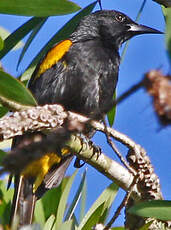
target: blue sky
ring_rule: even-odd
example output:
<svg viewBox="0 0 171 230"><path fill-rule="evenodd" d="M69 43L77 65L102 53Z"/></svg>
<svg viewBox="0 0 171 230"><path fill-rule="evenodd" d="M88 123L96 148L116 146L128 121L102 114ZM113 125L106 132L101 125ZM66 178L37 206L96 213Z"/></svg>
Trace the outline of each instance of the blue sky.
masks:
<svg viewBox="0 0 171 230"><path fill-rule="evenodd" d="M170 126L165 128L161 127L157 120L151 104L151 99L143 89L140 90L127 99L118 106L114 127L121 132L123 132L145 148L155 169L156 174L159 176L162 188L162 191L165 199L171 199L171 182L170 171L171 153L170 155L171 145L170 136L171 130ZM119 96L133 85L141 80L146 72L152 69L161 69L164 73L168 73L169 69L169 65L165 49L164 35L141 35L132 39L126 54L125 58L120 67L119 80L117 90L117 95ZM33 43L20 66L17 72L16 70L16 66L21 50L8 54L2 61L5 70L14 76L20 75L28 65L34 56L36 49L36 53L58 29L70 19L73 15L51 17ZM79 170L78 178L86 167L87 169L88 179L87 209L88 209L105 187L111 183L110 181L91 167L87 165ZM164 19L159 5L152 0L147 1L143 12L140 19L139 23L152 27L159 30L164 31L165 27ZM142 3L140 0L102 0L102 5L104 9L113 9L121 11L125 13L133 19L135 19L138 11ZM12 32L20 25L27 21L28 17L11 16L5 15L0 15L0 25L6 28ZM111 157L117 159L115 155L106 143L105 135L99 134L93 138L97 145L100 145L105 153ZM93 1L87 0L72 0L82 7L84 7ZM124 193L121 191L113 207L115 209L121 200ZM116 220L116 225L123 225L123 215ZM127 154L126 153L125 149L121 148L123 155ZM69 173L73 171L73 167L69 167Z"/></svg>

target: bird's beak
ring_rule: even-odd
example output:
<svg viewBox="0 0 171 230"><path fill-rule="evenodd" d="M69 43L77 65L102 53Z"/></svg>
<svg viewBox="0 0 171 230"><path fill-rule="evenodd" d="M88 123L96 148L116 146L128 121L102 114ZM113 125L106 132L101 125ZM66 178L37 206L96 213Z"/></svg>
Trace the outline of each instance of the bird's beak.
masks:
<svg viewBox="0 0 171 230"><path fill-rule="evenodd" d="M160 31L146 26L137 24L133 24L129 25L129 28L130 26L129 31L134 33L138 35L139 34L151 33L152 34L162 34L164 33Z"/></svg>

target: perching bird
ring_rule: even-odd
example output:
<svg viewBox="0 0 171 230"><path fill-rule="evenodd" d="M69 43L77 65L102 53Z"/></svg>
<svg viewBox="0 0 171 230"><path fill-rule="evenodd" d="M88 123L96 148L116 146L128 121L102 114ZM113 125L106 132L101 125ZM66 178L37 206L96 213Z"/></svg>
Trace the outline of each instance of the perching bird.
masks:
<svg viewBox="0 0 171 230"><path fill-rule="evenodd" d="M62 41L51 48L38 65L31 78L29 84L29 88L40 105L57 103L63 105L66 110L73 111L90 117L94 119L99 120L112 108L114 91L117 83L120 60L119 49L122 43L134 36L147 33L161 33L160 31L141 25L137 24L124 14L113 10L101 10L84 17L80 22L78 26L68 39ZM72 155L67 155L61 160L59 154L53 153L48 153L35 162L30 163L21 175L15 175L15 190L12 209L12 218L17 214L20 220L20 225L30 224L32 221L35 201L48 189L58 186L64 176L66 170L73 157ZM23 137L21 139L17 139L16 142L21 142Z"/></svg>

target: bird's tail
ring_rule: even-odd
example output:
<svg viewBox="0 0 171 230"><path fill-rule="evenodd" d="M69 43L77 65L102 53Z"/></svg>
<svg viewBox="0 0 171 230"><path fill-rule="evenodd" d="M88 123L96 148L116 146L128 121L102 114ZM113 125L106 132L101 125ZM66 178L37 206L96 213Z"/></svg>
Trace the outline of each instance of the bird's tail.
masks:
<svg viewBox="0 0 171 230"><path fill-rule="evenodd" d="M19 220L19 224L18 227L20 228L21 226L31 224L33 219L34 214L35 202L43 196L45 192L53 188L58 187L62 180L65 174L66 170L71 162L74 156L70 154L65 157L58 163L51 168L44 178L42 182L38 188L34 192L34 184L37 178L20 176L15 176L15 187L12 205L10 222L12 225L12 223L17 216Z"/></svg>
<svg viewBox="0 0 171 230"><path fill-rule="evenodd" d="M36 198L35 194L33 192L33 180L31 179L25 178L22 176L16 176L15 179L15 187L13 199L11 213L10 222L11 224L14 220L19 220L18 226L20 227L21 226L31 224L32 222L33 217Z"/></svg>

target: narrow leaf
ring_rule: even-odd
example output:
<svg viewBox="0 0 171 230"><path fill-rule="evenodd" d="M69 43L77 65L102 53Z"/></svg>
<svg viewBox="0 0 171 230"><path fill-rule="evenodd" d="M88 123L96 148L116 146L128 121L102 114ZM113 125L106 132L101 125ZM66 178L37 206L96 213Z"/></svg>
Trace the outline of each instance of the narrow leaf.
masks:
<svg viewBox="0 0 171 230"><path fill-rule="evenodd" d="M61 224L59 229L62 230L74 230L75 229L74 226L74 221L73 220L70 220L66 221ZM54 229L56 230L56 228Z"/></svg>
<svg viewBox="0 0 171 230"><path fill-rule="evenodd" d="M42 1L36 0L31 0L27 1L19 0L1 0L0 3L0 13L5 14L23 15L28 16L32 16L43 17L47 16L60 15L72 13L79 10L80 8L78 5L70 1L66 0L48 0L50 1L44 0L40 0Z"/></svg>
<svg viewBox="0 0 171 230"><path fill-rule="evenodd" d="M8 111L8 108L5 107L0 104L0 118L4 116Z"/></svg>
<svg viewBox="0 0 171 230"><path fill-rule="evenodd" d="M75 215L76 214L73 214L72 219L74 221L74 225L75 229L73 230L76 230L78 226L78 221Z"/></svg>
<svg viewBox="0 0 171 230"><path fill-rule="evenodd" d="M113 183L107 187L99 197L94 203L85 216L82 221L79 227L79 230L83 229L82 228L95 210L103 203L104 203L104 211L107 208L109 208L113 202L114 199L117 193L118 187L118 186Z"/></svg>
<svg viewBox="0 0 171 230"><path fill-rule="evenodd" d="M62 183L56 188L54 188L50 190L43 196L41 200L42 200L44 210L45 218L46 219L47 219L53 214L55 217L56 215L60 199L62 194L64 190L66 185L69 178L70 177L65 177L62 181ZM49 205L50 204L52 205Z"/></svg>
<svg viewBox="0 0 171 230"><path fill-rule="evenodd" d="M5 101L11 101L24 105L36 106L36 102L34 98L28 89L19 81L8 74L2 71L0 71L0 100Z"/></svg>
<svg viewBox="0 0 171 230"><path fill-rule="evenodd" d="M45 218L43 206L42 201L41 199L36 202L36 203L34 215L35 219L35 222L40 224L42 228L44 226L45 222Z"/></svg>
<svg viewBox="0 0 171 230"><path fill-rule="evenodd" d="M104 208L104 204L103 202L100 206L99 204L99 208L98 206L87 220L83 227L80 229L82 230L92 229L93 226L99 222L100 217L103 213ZM80 227L78 228L79 230L80 228Z"/></svg>
<svg viewBox="0 0 171 230"><path fill-rule="evenodd" d="M43 202L45 215L46 218L50 218L48 217L52 214L56 215L57 209L58 207L61 194L60 188L62 187L58 187L58 188L53 189L47 192L43 198ZM52 205L47 205L50 204Z"/></svg>
<svg viewBox="0 0 171 230"><path fill-rule="evenodd" d="M0 59L2 59L16 44L23 38L37 25L43 20L43 18L35 17L33 17L25 23L15 31L7 37L4 41L4 46L3 50L0 51Z"/></svg>
<svg viewBox="0 0 171 230"><path fill-rule="evenodd" d="M86 200L87 188L87 184L85 179L84 187L83 185L81 200L80 209L80 221L81 223L85 215Z"/></svg>
<svg viewBox="0 0 171 230"><path fill-rule="evenodd" d="M60 197L61 195L61 184L58 188L54 188L54 189L48 191L42 198L43 205L44 209L45 217L46 219L50 217L52 213L54 215L55 215L57 211L58 206ZM52 205L49 205L50 204Z"/></svg>
<svg viewBox="0 0 171 230"><path fill-rule="evenodd" d="M61 224L64 217L64 215L67 203L69 193L73 182L77 172L77 170L68 180L64 190L61 197L58 208L56 218L55 228L58 229L58 228Z"/></svg>
<svg viewBox="0 0 171 230"><path fill-rule="evenodd" d="M0 26L0 35L4 41L10 34L11 34L8 30ZM15 47L11 50L16 50L22 47L23 47L24 43L21 41L20 41L15 45L17 46L13 46Z"/></svg>
<svg viewBox="0 0 171 230"><path fill-rule="evenodd" d="M2 162L5 156L6 156L6 152L5 152L0 149L0 166L2 166Z"/></svg>
<svg viewBox="0 0 171 230"><path fill-rule="evenodd" d="M163 6L162 10L163 8L164 17L165 15L166 25L166 34L165 36L166 40L166 44L170 59L171 62L171 8L164 8Z"/></svg>
<svg viewBox="0 0 171 230"><path fill-rule="evenodd" d="M65 220L69 220L71 219L77 205L80 199L82 194L82 190L84 186L85 183L86 171L85 171L82 177L82 179L80 183L79 187L74 197L72 202L66 215Z"/></svg>
<svg viewBox="0 0 171 230"><path fill-rule="evenodd" d="M99 219L99 223L100 223L104 224L107 218L110 211L110 208L111 204L110 203L110 198L107 200L106 200L103 212ZM109 203L110 205L110 206L108 205Z"/></svg>
<svg viewBox="0 0 171 230"><path fill-rule="evenodd" d="M1 201L0 210L1 224L3 224L5 226L6 224L6 227L8 223L9 223L11 206L10 200L7 204L4 200L2 203Z"/></svg>
<svg viewBox="0 0 171 230"><path fill-rule="evenodd" d="M18 68L18 67L22 60L24 56L24 55L29 47L31 43L36 36L38 32L39 32L41 28L44 24L48 18L48 17L44 18L43 18L41 22L33 29L28 39L27 40L27 41L24 46L20 55L17 65L17 70Z"/></svg>
<svg viewBox="0 0 171 230"><path fill-rule="evenodd" d="M43 230L51 230L54 224L55 218L55 216L53 215L51 215L46 222L43 228Z"/></svg>
<svg viewBox="0 0 171 230"><path fill-rule="evenodd" d="M0 50L2 50L4 46L4 42L1 36L0 39Z"/></svg>
<svg viewBox="0 0 171 230"><path fill-rule="evenodd" d="M129 213L140 216L147 217L155 218L161 220L166 221L171 220L171 201L163 200L151 200L153 201L148 201L137 204L132 207L128 210Z"/></svg>
<svg viewBox="0 0 171 230"><path fill-rule="evenodd" d="M0 186L3 196L3 200L7 203L11 201L12 199L14 189L12 188L8 190L7 191L6 187L7 189L5 181L0 181Z"/></svg>
<svg viewBox="0 0 171 230"><path fill-rule="evenodd" d="M116 113L116 106L117 105L113 106L111 110L109 111L107 115L108 121L110 126L112 127L112 125L113 125ZM116 90L113 96L114 101L116 98Z"/></svg>
<svg viewBox="0 0 171 230"><path fill-rule="evenodd" d="M36 66L36 65L40 60L54 44L69 37L69 35L73 32L80 21L83 17L91 13L95 6L97 2L97 0L86 7L82 10L70 20L56 33L42 49L32 61L30 65L27 68L27 69L22 76L21 79L28 80L33 72Z"/></svg>

